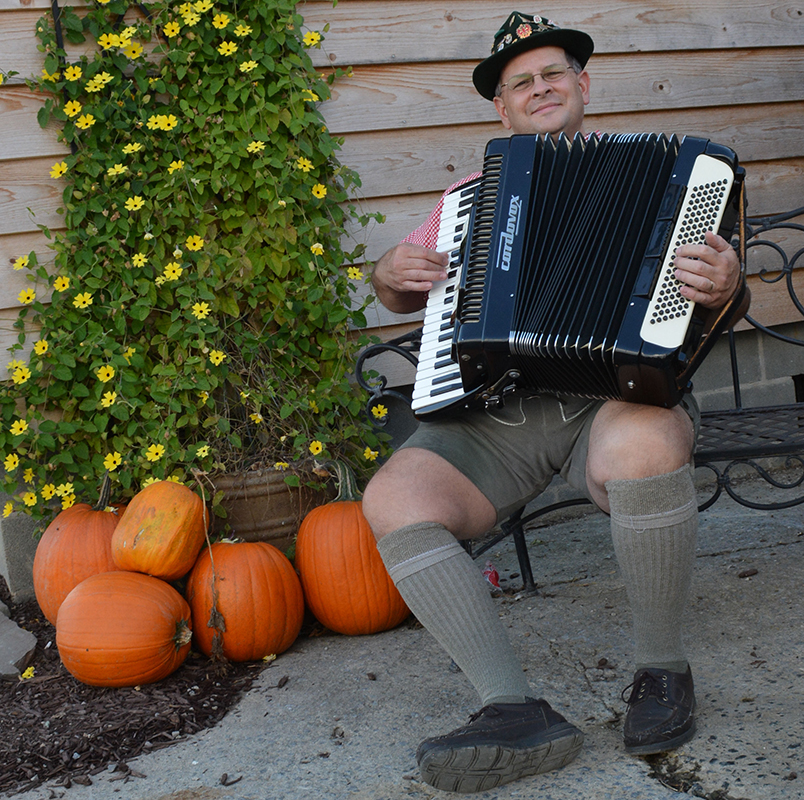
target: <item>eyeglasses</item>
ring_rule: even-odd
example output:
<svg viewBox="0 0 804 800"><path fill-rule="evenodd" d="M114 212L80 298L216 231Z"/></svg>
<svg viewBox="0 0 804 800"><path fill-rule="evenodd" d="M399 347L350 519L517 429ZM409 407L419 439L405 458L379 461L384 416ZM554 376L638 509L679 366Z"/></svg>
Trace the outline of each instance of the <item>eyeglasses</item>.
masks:
<svg viewBox="0 0 804 800"><path fill-rule="evenodd" d="M518 93L527 91L531 89L535 81L536 75L528 73L513 76L505 83L500 85L500 91L506 87L510 87L511 92ZM539 75L542 80L548 83L553 83L562 79L571 68L566 65L551 65L544 69Z"/></svg>

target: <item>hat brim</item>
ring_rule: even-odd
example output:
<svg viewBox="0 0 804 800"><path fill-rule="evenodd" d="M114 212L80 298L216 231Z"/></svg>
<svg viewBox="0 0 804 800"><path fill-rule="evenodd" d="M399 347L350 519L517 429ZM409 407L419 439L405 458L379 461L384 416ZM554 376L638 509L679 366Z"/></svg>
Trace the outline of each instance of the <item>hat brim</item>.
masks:
<svg viewBox="0 0 804 800"><path fill-rule="evenodd" d="M476 66L473 72L473 83L478 92L486 99L493 100L499 77L506 63L519 54L538 47L555 46L563 48L577 59L583 68L594 51L594 43L589 35L580 31L569 29L556 29L543 32L518 41L494 53Z"/></svg>

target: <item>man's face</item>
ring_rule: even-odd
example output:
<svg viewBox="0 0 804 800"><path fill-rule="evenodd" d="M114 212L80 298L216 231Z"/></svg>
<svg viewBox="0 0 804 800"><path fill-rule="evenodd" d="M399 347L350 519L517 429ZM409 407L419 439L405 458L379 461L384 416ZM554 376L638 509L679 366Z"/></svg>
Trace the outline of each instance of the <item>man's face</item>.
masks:
<svg viewBox="0 0 804 800"><path fill-rule="evenodd" d="M569 136L583 131L584 106L589 103L589 75L585 70L578 74L570 68L564 77L557 81L548 83L541 78L541 74L548 66L568 64L563 48L549 46L537 48L521 53L506 64L500 76L500 84L506 84L512 77L532 73L535 77L532 87L524 91L514 92L511 86L505 86L500 96L494 98L495 106L505 127L516 134L558 134L562 132Z"/></svg>

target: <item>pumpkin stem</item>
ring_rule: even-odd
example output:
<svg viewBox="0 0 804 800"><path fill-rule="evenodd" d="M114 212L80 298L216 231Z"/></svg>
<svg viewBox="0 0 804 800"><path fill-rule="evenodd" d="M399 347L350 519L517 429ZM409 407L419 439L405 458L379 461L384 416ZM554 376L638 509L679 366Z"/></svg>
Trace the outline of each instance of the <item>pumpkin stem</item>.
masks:
<svg viewBox="0 0 804 800"><path fill-rule="evenodd" d="M361 494L358 489L356 478L353 471L349 465L344 462L337 460L327 462L326 466L335 472L338 486L338 493L333 502L344 501L357 501L361 499Z"/></svg>
<svg viewBox="0 0 804 800"><path fill-rule="evenodd" d="M176 624L176 632L173 638L174 643L177 651L192 640L192 630L185 620L181 619Z"/></svg>
<svg viewBox="0 0 804 800"><path fill-rule="evenodd" d="M107 470L104 475L100 491L99 499L97 503L92 509L96 511L102 511L108 507L111 490L111 480L109 471Z"/></svg>

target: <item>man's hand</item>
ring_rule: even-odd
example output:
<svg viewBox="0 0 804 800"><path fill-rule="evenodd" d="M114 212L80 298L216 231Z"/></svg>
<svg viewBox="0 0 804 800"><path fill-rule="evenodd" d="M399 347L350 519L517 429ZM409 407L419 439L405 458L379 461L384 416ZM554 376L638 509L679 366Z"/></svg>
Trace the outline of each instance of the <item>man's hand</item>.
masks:
<svg viewBox="0 0 804 800"><path fill-rule="evenodd" d="M372 283L380 300L386 308L397 313L410 313L425 307L427 294L435 282L446 279L447 274L446 267L449 262L448 254L434 251L415 244L401 243L380 258L372 272Z"/></svg>
<svg viewBox="0 0 804 800"><path fill-rule="evenodd" d="M733 247L724 239L710 231L706 233L705 244L695 245L684 245L676 249L675 270L676 279L687 285L681 287L680 293L689 300L711 309L717 309L725 305L732 296L739 282L740 268L739 261Z"/></svg>

